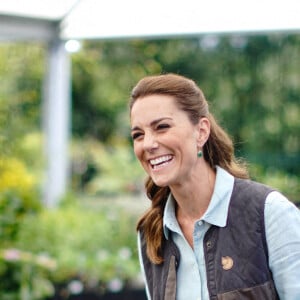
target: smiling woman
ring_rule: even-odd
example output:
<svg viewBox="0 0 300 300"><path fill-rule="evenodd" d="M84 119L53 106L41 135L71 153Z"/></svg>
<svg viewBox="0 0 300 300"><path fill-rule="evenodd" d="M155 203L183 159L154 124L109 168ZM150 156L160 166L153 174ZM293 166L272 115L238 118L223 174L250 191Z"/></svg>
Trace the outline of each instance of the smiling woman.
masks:
<svg viewBox="0 0 300 300"><path fill-rule="evenodd" d="M178 109L172 96L162 95L150 95L141 98L136 102L131 111L132 120L132 134L134 142L134 150L137 157L146 171L158 186L173 186L185 180L190 180L190 176L193 176L192 168L196 171L198 163L204 162L197 159L197 153L202 147L208 138L209 128L209 123L206 117L201 118L199 122L195 124L191 123L187 115L184 111ZM196 179L197 172L194 173ZM151 107L155 107L154 111ZM188 153L190 155L183 155Z"/></svg>
<svg viewBox="0 0 300 300"><path fill-rule="evenodd" d="M246 168L236 160L232 141L227 134L216 122L208 107L208 103L199 87L190 79L173 74L144 77L132 90L130 108L131 128L135 155L149 176L146 182L147 195L152 203L150 209L140 218L137 227L139 233L138 246L141 266L145 279L148 299L223 299L290 299L298 299L300 295L300 284L298 279L300 275L300 214L298 209L280 193L262 184L249 180Z"/></svg>

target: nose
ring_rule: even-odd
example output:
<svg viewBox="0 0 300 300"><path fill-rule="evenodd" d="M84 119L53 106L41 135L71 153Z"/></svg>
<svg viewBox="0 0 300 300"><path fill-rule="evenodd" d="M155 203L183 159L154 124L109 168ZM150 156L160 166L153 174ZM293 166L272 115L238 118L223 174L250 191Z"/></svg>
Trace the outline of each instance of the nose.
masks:
<svg viewBox="0 0 300 300"><path fill-rule="evenodd" d="M158 148L158 143L154 134L150 133L145 133L144 135L143 146L145 151L152 152L156 149Z"/></svg>

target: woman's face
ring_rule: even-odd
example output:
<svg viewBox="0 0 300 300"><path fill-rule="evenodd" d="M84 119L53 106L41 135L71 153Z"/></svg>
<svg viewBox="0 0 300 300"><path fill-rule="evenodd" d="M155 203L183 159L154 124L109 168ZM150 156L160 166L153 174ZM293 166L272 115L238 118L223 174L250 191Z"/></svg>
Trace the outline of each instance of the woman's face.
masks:
<svg viewBox="0 0 300 300"><path fill-rule="evenodd" d="M134 151L136 156L145 170L157 186L165 186L180 185L193 176L197 162L197 153L199 149L200 133L199 124L193 125L188 117L187 113L177 108L174 98L166 95L150 95L138 99L134 104L131 111L131 134L133 139Z"/></svg>

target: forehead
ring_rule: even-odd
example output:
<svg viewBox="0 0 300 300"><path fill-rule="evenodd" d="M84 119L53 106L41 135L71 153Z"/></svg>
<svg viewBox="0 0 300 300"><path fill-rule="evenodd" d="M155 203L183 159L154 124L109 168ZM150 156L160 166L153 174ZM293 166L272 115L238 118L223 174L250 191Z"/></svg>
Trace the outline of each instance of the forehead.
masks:
<svg viewBox="0 0 300 300"><path fill-rule="evenodd" d="M158 117L167 116L169 117L175 114L182 112L177 106L174 97L166 95L151 95L140 98L138 98L135 102L131 110L130 116L131 118L131 122L147 117Z"/></svg>

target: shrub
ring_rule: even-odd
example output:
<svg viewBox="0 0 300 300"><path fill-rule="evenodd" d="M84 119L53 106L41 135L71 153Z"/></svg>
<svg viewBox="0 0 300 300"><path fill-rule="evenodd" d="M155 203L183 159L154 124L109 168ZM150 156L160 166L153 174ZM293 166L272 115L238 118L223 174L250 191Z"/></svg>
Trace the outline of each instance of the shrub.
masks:
<svg viewBox="0 0 300 300"><path fill-rule="evenodd" d="M134 156L132 148L125 144L117 144L112 146L104 145L95 140L73 141L72 161L73 180L73 188L77 190L81 190L89 195L110 195L114 196L121 193L137 193L141 191L145 175L144 171L137 160Z"/></svg>
<svg viewBox="0 0 300 300"><path fill-rule="evenodd" d="M32 215L25 218L20 229L16 246L20 249L25 249L35 254L44 253L53 258L57 261L57 267L51 275L52 281L57 284L68 282L75 280L81 282L84 288L108 289L117 287L120 289L129 282L134 282L139 276L139 269L136 250L135 217L127 212L112 205L100 208L95 206L87 207L73 203L73 206L68 205L52 210L45 210L36 216Z"/></svg>
<svg viewBox="0 0 300 300"><path fill-rule="evenodd" d="M52 296L54 293L54 287L49 279L49 275L56 267L55 261L43 254L35 255L29 252L21 251L19 249L11 248L9 249L4 249L0 250L0 275L1 279L0 284L0 298L3 300L38 300L43 299L48 296Z"/></svg>
<svg viewBox="0 0 300 300"><path fill-rule="evenodd" d="M2 245L8 244L15 238L21 221L25 214L38 212L42 205L38 199L38 195L35 178L26 168L22 161L15 158L2 158L0 161L0 240L2 241Z"/></svg>

